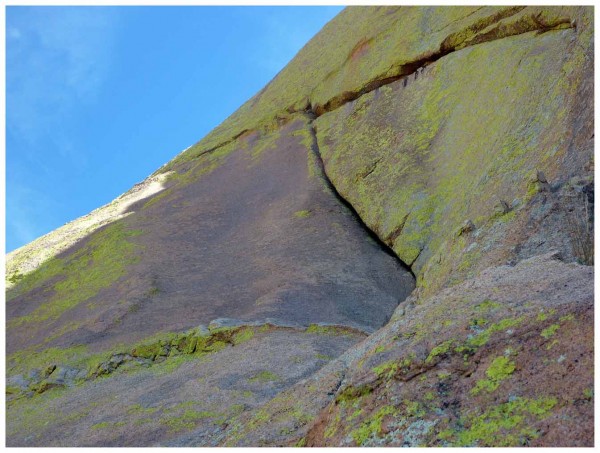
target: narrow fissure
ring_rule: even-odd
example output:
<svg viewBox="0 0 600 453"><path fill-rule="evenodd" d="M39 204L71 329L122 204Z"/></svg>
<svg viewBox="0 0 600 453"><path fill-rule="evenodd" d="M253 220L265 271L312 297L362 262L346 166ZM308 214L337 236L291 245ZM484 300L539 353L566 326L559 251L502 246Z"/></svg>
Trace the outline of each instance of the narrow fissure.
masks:
<svg viewBox="0 0 600 453"><path fill-rule="evenodd" d="M334 110L356 99L381 87L395 82L403 78L407 78L413 75L417 78L420 70L422 72L424 68L449 54L465 48L509 37L536 31L539 33L543 33L553 30L557 30L569 28L575 28L575 23L568 19L559 20L555 23L548 24L533 16L530 25L514 33L501 36L494 36L493 31L483 35L475 35L470 42L466 43L462 42L456 45L451 45L447 44L448 38L440 45L440 49L436 52L430 55L400 66L396 75L374 80L369 82L359 90L355 91L347 91L335 96L322 105L318 105L314 107L314 112L317 117Z"/></svg>
<svg viewBox="0 0 600 453"><path fill-rule="evenodd" d="M310 148L316 158L317 165L319 166L324 181L328 188L338 201L350 211L352 215L367 234L379 247L383 252L392 257L401 264L402 268L409 272L416 282L416 278L410 266L403 262L397 255L390 246L385 243L363 220L352 204L345 198L341 195L331 180L328 175L321 155L316 133L313 122L317 117L310 104L303 113L309 118L308 127L311 135L312 141Z"/></svg>

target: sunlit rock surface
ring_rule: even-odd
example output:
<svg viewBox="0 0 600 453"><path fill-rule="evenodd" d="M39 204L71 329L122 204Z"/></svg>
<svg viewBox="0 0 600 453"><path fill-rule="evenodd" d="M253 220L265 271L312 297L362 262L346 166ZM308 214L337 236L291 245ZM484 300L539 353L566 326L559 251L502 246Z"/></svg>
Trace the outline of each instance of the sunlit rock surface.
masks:
<svg viewBox="0 0 600 453"><path fill-rule="evenodd" d="M7 257L7 445L12 446L284 446L593 446L593 7L461 7L349 7L323 28L273 80L216 129L115 202L25 246Z"/></svg>

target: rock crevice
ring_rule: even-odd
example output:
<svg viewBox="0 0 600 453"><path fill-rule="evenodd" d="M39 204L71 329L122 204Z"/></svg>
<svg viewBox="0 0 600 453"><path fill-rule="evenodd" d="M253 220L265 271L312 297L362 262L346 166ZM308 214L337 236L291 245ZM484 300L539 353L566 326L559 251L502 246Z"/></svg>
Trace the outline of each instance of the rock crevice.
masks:
<svg viewBox="0 0 600 453"><path fill-rule="evenodd" d="M416 79L425 67L452 53L471 46L531 32L541 33L568 28L575 28L576 24L569 18L561 18L545 19L541 13L522 16L511 24L502 23L503 19L513 16L526 7L519 6L499 13L476 23L466 29L448 36L442 43L438 51L409 62L398 65L392 70L395 74L369 81L360 89L356 91L348 91L335 96L322 105L315 105L314 110L317 117L336 109L354 100L383 86L388 85L400 79L412 76Z"/></svg>
<svg viewBox="0 0 600 453"><path fill-rule="evenodd" d="M309 104L304 113L309 120L308 125L311 137L311 142L310 149L316 159L317 164L321 172L324 181L327 187L334 196L339 200L342 205L346 207L368 235L368 237L378 244L382 251L397 260L402 266L406 270L412 275L415 280L415 276L410 266L401 260L397 255L364 221L349 201L340 194L328 175L319 148L316 129L313 122L318 116Z"/></svg>

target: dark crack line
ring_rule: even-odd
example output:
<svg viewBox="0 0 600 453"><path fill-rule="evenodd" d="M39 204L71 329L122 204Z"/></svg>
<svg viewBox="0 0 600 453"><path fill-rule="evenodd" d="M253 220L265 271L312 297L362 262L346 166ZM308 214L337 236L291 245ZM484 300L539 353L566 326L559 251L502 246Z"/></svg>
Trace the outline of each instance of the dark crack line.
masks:
<svg viewBox="0 0 600 453"><path fill-rule="evenodd" d="M347 371L343 370L341 372L341 376L338 381L335 385L333 389L332 389L326 394L329 396L335 396L341 387L346 377L346 372Z"/></svg>
<svg viewBox="0 0 600 453"><path fill-rule="evenodd" d="M472 41L468 42L462 42L453 46L448 46L445 39L442 43L438 51L424 57L399 66L398 73L395 75L370 81L362 89L355 91L347 91L335 96L322 105L315 106L313 110L317 117L337 109L348 103L353 101L381 87L395 82L404 78L408 78L414 74L416 79L420 70L423 71L425 67L450 54L465 48L531 32L546 32L565 29L561 26L568 22L560 21L554 24L547 24L539 20L535 15L533 19L537 26L518 33L509 34L493 39L478 41L475 39L480 35L475 35ZM569 28L575 28L575 25L569 21Z"/></svg>
<svg viewBox="0 0 600 453"><path fill-rule="evenodd" d="M416 278L410 266L403 262L398 256L364 221L351 203L344 197L340 194L327 173L323 159L320 152L315 128L313 122L317 117L310 104L307 109L303 112L308 118L308 128L311 135L312 141L310 149L316 159L317 164L321 172L324 181L327 187L340 203L348 209L357 222L367 234L379 247L382 251L399 262L402 268L410 273L416 282Z"/></svg>
<svg viewBox="0 0 600 453"><path fill-rule="evenodd" d="M410 267L412 267L416 262L417 261L424 250L425 248L425 246L421 246L417 255L410 264Z"/></svg>
<svg viewBox="0 0 600 453"><path fill-rule="evenodd" d="M370 175L376 170L377 166L382 159L383 161L383 157L381 157L375 161L363 174L359 175L360 180L361 179L364 179Z"/></svg>
<svg viewBox="0 0 600 453"><path fill-rule="evenodd" d="M400 223L383 241L391 247L392 245L400 235L401 235L408 218L412 212L413 211L409 211L404 217Z"/></svg>

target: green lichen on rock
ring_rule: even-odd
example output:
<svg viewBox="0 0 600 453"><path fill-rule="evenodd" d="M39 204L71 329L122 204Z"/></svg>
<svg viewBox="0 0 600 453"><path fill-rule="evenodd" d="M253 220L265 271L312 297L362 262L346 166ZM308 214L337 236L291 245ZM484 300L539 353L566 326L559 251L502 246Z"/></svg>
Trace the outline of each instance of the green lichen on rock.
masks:
<svg viewBox="0 0 600 453"><path fill-rule="evenodd" d="M486 371L487 379L484 379L477 381L476 386L471 390L471 394L476 395L484 391L491 393L497 389L502 381L509 378L515 370L515 363L506 357L503 356L494 358L492 362Z"/></svg>
<svg viewBox="0 0 600 453"><path fill-rule="evenodd" d="M306 218L310 216L311 212L310 210L299 210L301 211L296 211L294 214L295 217L300 218Z"/></svg>
<svg viewBox="0 0 600 453"><path fill-rule="evenodd" d="M303 437L293 445L295 446L293 447L297 447L301 448L306 446L306 439L307 438Z"/></svg>
<svg viewBox="0 0 600 453"><path fill-rule="evenodd" d="M272 372L267 370L263 370L254 375L250 378L247 380L250 382L258 382L262 383L278 381L281 380L279 376Z"/></svg>
<svg viewBox="0 0 600 453"><path fill-rule="evenodd" d="M451 349L455 342L454 340L447 340L432 349L424 362L428 364L432 362L436 358L439 356L442 356L448 353Z"/></svg>
<svg viewBox="0 0 600 453"><path fill-rule="evenodd" d="M401 366L401 364L397 361L396 360L385 362L377 366L372 369L375 374L379 377L381 377L387 380L391 379L398 371ZM410 360L408 364L410 366Z"/></svg>
<svg viewBox="0 0 600 453"><path fill-rule="evenodd" d="M492 300L488 299L486 299L474 307L479 311L484 312L492 311L501 307L501 304Z"/></svg>
<svg viewBox="0 0 600 453"><path fill-rule="evenodd" d="M188 409L178 416L168 416L161 419L160 421L168 427L170 431L175 432L187 431L192 429L197 425L199 421L206 419L212 419L217 424L221 419L221 415L215 412L205 411L197 411L192 409Z"/></svg>
<svg viewBox="0 0 600 453"><path fill-rule="evenodd" d="M544 310L542 311L538 314L536 319L539 321L543 321L547 320L550 316L553 316L556 312L556 310L552 309L548 310Z"/></svg>
<svg viewBox="0 0 600 453"><path fill-rule="evenodd" d="M331 420L329 424L325 430L323 435L325 439L332 438L337 432L340 425L341 420L341 416L339 412L338 412L334 418L335 419Z"/></svg>
<svg viewBox="0 0 600 453"><path fill-rule="evenodd" d="M353 328L347 327L340 325L327 325L311 324L306 328L305 332L309 334L328 335L348 335L353 333Z"/></svg>
<svg viewBox="0 0 600 453"><path fill-rule="evenodd" d="M250 340L254 337L254 330L250 328L242 328L232 336L232 341L234 345L238 345L246 342Z"/></svg>
<svg viewBox="0 0 600 453"><path fill-rule="evenodd" d="M196 428L206 419L218 424L235 415L227 442L285 443L291 439L303 447L314 438L302 431L328 399L330 412L322 437L329 441L362 444L414 441L408 418L418 419L422 435L438 423L451 426L438 435L446 444L456 446L523 446L540 435L534 427L552 414L559 401L553 397L530 399L497 391L518 381L520 395L539 395L513 376L517 365L508 357L532 344L545 343L545 365L558 366L576 355L558 350L569 345L561 338L574 330L560 327L574 316L547 321L556 313L528 314L495 288L462 304L441 298L429 307L419 306L426 297L492 266L520 260L532 247L521 226L535 224L529 216L533 205L551 200L564 175L579 169L580 128L582 68L589 63L593 41L592 8L499 6L457 8L421 7L349 8L327 26L272 82L199 143L191 147L159 171L176 170L169 178L170 188L146 202L140 210L180 209L177 193L229 162L255 169L264 163L262 153L276 154L283 142L282 127L301 117L306 126L291 134L308 148L308 175L321 177L319 152L334 186L366 223L415 273L418 283L417 299L396 321L407 327L389 342L369 344L366 352L354 349L356 369L335 360L324 369L346 368L320 389L322 374L304 388L316 402L281 394L248 415L242 414L260 395L234 390L246 400L219 414L183 405L156 418L168 435ZM35 292L49 295L42 305L9 321L8 329L25 329L39 322L53 326L45 341L55 340L83 327L93 336L104 336L102 323L84 325L60 318L74 308L97 310L103 289L137 283L124 279L138 258L137 231L128 231L123 220L89 236L78 251L53 258L31 275L11 270L8 301ZM144 375L171 373L188 362L249 341L261 342L262 328L214 328L207 336L196 331L163 333L95 354L83 346L20 351L8 357L9 373L38 374L26 390L38 393L32 399L47 411L46 402L62 391L52 379L65 365L86 371L80 381L151 367ZM315 205L299 191L297 204L282 215L293 228L315 227L328 211L301 209ZM266 369L244 377L244 385L280 388L289 383ZM340 336L352 330L344 327L313 324L304 330L311 341L324 341L316 335ZM588 407L594 392L578 387L575 399L580 406ZM94 437L125 425L97 420ZM158 409L135 405L123 409L129 415L151 415ZM165 295L159 287L146 285L142 294L155 302ZM479 363L489 363L484 378L472 384L471 373ZM330 401L338 382L353 382ZM18 386L6 386L12 398L24 390ZM309 357L329 361L320 348ZM540 170L549 176L553 189L538 177ZM37 430L34 409L26 420ZM134 425L151 423L152 417L135 420ZM126 315L133 315L140 306L132 304ZM369 369L361 364L384 361ZM298 365L303 359L297 356L290 361ZM261 283L248 274L249 283Z"/></svg>
<svg viewBox="0 0 600 453"><path fill-rule="evenodd" d="M130 239L143 233L139 230L128 230L122 222L116 222L96 232L91 236L85 247L64 258L52 258L34 272L24 277L15 288L8 292L7 299L9 300L40 287L52 294L49 299L27 315L11 319L8 323L8 329L28 324L47 322L58 318L65 312L74 308L81 303L95 296L103 289L113 285L126 274L128 266L137 262L140 258L136 253L137 246Z"/></svg>
<svg viewBox="0 0 600 453"><path fill-rule="evenodd" d="M346 404L353 403L372 393L373 388L367 385L363 385L361 386L348 386L343 389L336 397L336 402L342 404Z"/></svg>
<svg viewBox="0 0 600 453"><path fill-rule="evenodd" d="M453 240L447 233L459 229L466 219L475 219L479 236L494 228L496 201L524 198L530 173L538 168L543 159L547 175L556 170L556 166L544 158L550 148L555 157L567 153L568 122L565 105L546 95L547 89L563 100L567 91L576 89L564 77L566 62L557 56L581 52L570 45L571 30L561 30L541 35L526 34L525 30L534 25L530 10L509 15L507 20L521 31L515 36L503 24L488 41L451 54L426 67L423 75L362 96L349 108L326 113L316 120L319 143L328 173L341 194L353 205L366 223L382 238L388 242L403 261L412 265L420 285L428 292L435 291L449 281L468 275L487 255L478 248L469 248L469 241L463 236ZM551 9L552 18L548 23L561 24L566 12ZM516 222L520 214L511 210L499 220L508 224ZM441 263L427 261L434 256L445 256ZM498 101L508 96L520 106ZM364 170L375 164L375 169L366 176ZM498 100L494 102L481 102L481 98Z"/></svg>
<svg viewBox="0 0 600 453"><path fill-rule="evenodd" d="M382 407L363 422L360 427L350 433L350 434L357 446L361 446L369 439L377 436L381 434L383 419L387 416L392 415L397 413L397 410L392 406L388 405L383 407Z"/></svg>
<svg viewBox="0 0 600 453"><path fill-rule="evenodd" d="M449 429L440 433L438 437L443 440L447 441L450 446L463 447L469 446L490 447L511 447L527 445L529 441L538 437L539 433L531 427L531 422L542 420L549 416L552 410L558 403L557 399L552 397L545 397L536 399L520 398L489 408L479 415L474 414L466 415L461 422L464 427L455 431Z"/></svg>
<svg viewBox="0 0 600 453"><path fill-rule="evenodd" d="M84 346L77 346L69 348L48 348L41 351L32 351L26 350L10 355L7 362L10 375L26 375L46 367L68 367L74 370L77 374L75 379L63 384L56 384L40 380L34 381L31 390L40 394L56 386L69 386L100 377L107 377L117 371L126 364L129 372L151 365L154 373L161 374L170 374L185 363L220 351L229 346L236 346L251 340L257 327L239 326L241 327L224 327L215 329L208 334L200 333L197 328L186 332L172 332L158 333L131 345L118 345L107 351L92 353ZM22 389L17 392L15 387L13 394L23 393ZM136 363L137 359L143 359L143 363Z"/></svg>
<svg viewBox="0 0 600 453"><path fill-rule="evenodd" d="M459 352L464 352L473 351L487 344L492 336L497 333L506 332L512 328L517 326L523 322L523 317L518 318L506 318L489 326L487 329L468 339L465 345L461 345L455 349Z"/></svg>
<svg viewBox="0 0 600 453"><path fill-rule="evenodd" d="M326 25L270 83L198 143L179 155L173 162L159 170L166 171L207 151L228 143L233 138L255 131L274 129L293 112L303 111L310 106L319 113L326 109L336 108L364 91L377 86L377 81L412 73L416 64L439 52L468 46L545 27L550 28L570 27L568 16L574 12L568 8L515 7L497 6L479 7L464 6L460 7L411 7L347 8L333 21ZM538 22L532 18L544 14L544 21ZM336 42L336 46L330 46L331 41ZM429 39L422 39L425 32ZM487 30L485 24L494 30Z"/></svg>
<svg viewBox="0 0 600 453"><path fill-rule="evenodd" d="M101 422L93 425L89 428L95 430L108 429L112 429L124 426L128 423L124 422L114 422L104 421L106 422Z"/></svg>
<svg viewBox="0 0 600 453"><path fill-rule="evenodd" d="M553 336L557 331L560 327L558 324L553 324L548 327L542 330L540 334L540 335L546 339L547 339Z"/></svg>

